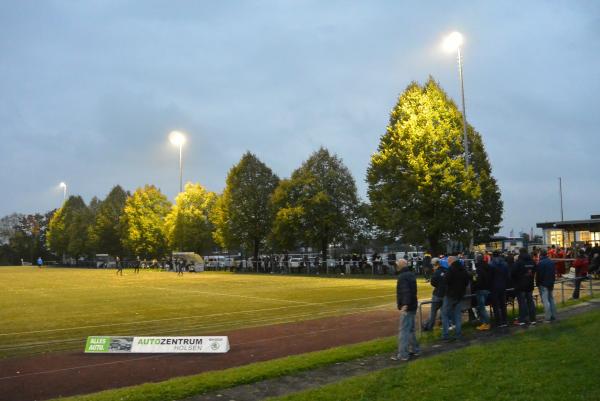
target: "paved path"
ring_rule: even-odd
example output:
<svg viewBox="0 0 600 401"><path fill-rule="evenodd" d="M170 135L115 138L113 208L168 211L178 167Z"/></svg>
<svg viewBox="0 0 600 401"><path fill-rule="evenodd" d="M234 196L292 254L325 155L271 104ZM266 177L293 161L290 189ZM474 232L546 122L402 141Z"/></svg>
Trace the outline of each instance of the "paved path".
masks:
<svg viewBox="0 0 600 401"><path fill-rule="evenodd" d="M181 401L249 401L262 400L269 397L281 396L322 386L355 376L371 373L386 368L396 366L401 363L411 363L409 362L399 362L390 360L391 354L384 354L341 363L313 370L256 383L213 392L188 398ZM536 326L526 328L514 326L499 330L493 330L486 332L476 332L465 341L446 343L436 343L423 348L420 358L431 356L477 344L487 343L508 337L517 331L526 330L534 330L545 324L541 323ZM600 308L600 299L598 299L557 311L559 321L552 324L560 324L560 320Z"/></svg>

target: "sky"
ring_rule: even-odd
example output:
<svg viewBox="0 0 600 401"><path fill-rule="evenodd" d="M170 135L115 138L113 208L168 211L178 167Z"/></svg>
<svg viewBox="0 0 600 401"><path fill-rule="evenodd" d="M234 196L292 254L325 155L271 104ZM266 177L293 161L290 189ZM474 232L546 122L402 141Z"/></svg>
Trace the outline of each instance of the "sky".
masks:
<svg viewBox="0 0 600 401"><path fill-rule="evenodd" d="M172 200L179 188L178 151L168 142L168 133L176 128L188 134L183 153L185 181L199 182L211 191L222 192L228 171L247 150L255 154L281 177L286 177L322 145L343 159L355 178L361 198L367 200L365 177L371 154L375 152L397 98L411 81L425 82L431 74L458 104L460 91L456 57L441 50L443 37L456 29L464 35L464 79L467 119L481 134L505 203L501 234L528 232L537 222L561 220L558 177L562 177L565 219L584 219L600 211L600 187L598 168L600 137L600 1L430 1L140 1L65 1L1 0L0 9L0 214L44 212L62 205L61 181L67 182L69 194L80 194L87 202L94 196L104 198L116 183L131 191L147 183L156 185Z"/></svg>

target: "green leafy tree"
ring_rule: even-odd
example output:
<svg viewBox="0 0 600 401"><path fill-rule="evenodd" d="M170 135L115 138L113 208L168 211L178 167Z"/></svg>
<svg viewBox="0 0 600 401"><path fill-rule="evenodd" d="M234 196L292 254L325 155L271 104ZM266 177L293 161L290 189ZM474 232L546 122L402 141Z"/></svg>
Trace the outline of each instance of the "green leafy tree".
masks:
<svg viewBox="0 0 600 401"><path fill-rule="evenodd" d="M192 251L202 254L213 249L214 243L212 236L215 227L209 219L214 209L217 198L217 194L208 191L199 184L187 183L184 190L176 198L175 203L166 217L165 222L165 230L167 239L171 249L178 249L182 251Z"/></svg>
<svg viewBox="0 0 600 401"><path fill-rule="evenodd" d="M49 248L59 255L77 258L87 254L88 249L88 229L93 219L93 215L80 196L70 196L61 208L56 211L50 221L46 241Z"/></svg>
<svg viewBox="0 0 600 401"><path fill-rule="evenodd" d="M123 255L123 248L121 238L123 234L123 229L121 219L127 198L129 195L121 186L117 185L110 192L107 196L97 207L94 222L89 229L89 237L92 249L98 252L107 253L111 255Z"/></svg>
<svg viewBox="0 0 600 401"><path fill-rule="evenodd" d="M122 219L124 232L123 239L123 245L131 254L145 258L165 255L168 250L168 246L166 237L164 233L164 224L165 218L169 211L171 206L166 196L159 191L154 185L147 185L142 188L138 188L125 202Z"/></svg>
<svg viewBox="0 0 600 401"><path fill-rule="evenodd" d="M467 242L472 232L476 240L496 232L500 224L503 206L497 184L491 173L491 168L480 135L471 126L467 127L471 162L469 168L465 168L461 113L436 82L431 78L422 86L414 82L408 86L391 112L390 121L385 133L381 138L378 150L372 157L367 173L368 193L371 203L374 220L378 226L396 236L401 236L404 241L429 245L435 252L441 251L444 240L457 239Z"/></svg>
<svg viewBox="0 0 600 401"><path fill-rule="evenodd" d="M329 245L333 243L347 243L353 239L357 232L356 222L361 221L356 185L354 180L348 169L338 157L322 148L315 152L294 172L289 180L283 180L273 195L273 203L277 211L273 227L273 241L281 248L289 249L301 244L314 246L321 250L323 260L326 259Z"/></svg>
<svg viewBox="0 0 600 401"><path fill-rule="evenodd" d="M220 246L230 249L241 247L246 250L251 250L255 258L259 256L260 249L264 246L272 224L273 214L270 202L271 195L277 186L279 180L272 170L251 153L247 152L242 157L238 164L231 168L228 174L224 191L217 201L212 220L215 226L214 239Z"/></svg>

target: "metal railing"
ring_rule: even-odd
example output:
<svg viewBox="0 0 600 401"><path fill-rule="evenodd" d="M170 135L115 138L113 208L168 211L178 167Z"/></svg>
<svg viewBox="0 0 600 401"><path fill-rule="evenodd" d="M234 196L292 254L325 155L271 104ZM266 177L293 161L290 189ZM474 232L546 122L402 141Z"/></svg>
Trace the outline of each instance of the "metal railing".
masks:
<svg viewBox="0 0 600 401"><path fill-rule="evenodd" d="M562 278L556 281L553 291L556 294L558 285L560 285L560 301L562 305L565 305L567 300L565 296L565 284L572 283L575 285L577 281L580 281L580 293L587 289L590 298L594 298L594 281L599 279L590 276L585 277L571 278ZM426 299L418 303L418 313L419 317L417 327L417 332L420 337L423 331L423 305L430 305L434 303L431 299ZM507 305L511 304L512 308L511 315L514 320L516 310L515 305L516 297L509 301L507 298ZM462 303L468 300L470 303L475 296L476 298L476 294L468 294L463 297ZM533 297L537 309L539 301L542 298L536 294ZM491 316L493 315L492 310L492 305L487 305ZM463 313L468 312L471 307L467 308L463 308ZM514 294L514 288L506 289L507 293L512 291ZM444 313L442 308L440 308L440 313ZM436 322L437 320L437 312L436 314ZM435 322L433 324L435 327Z"/></svg>

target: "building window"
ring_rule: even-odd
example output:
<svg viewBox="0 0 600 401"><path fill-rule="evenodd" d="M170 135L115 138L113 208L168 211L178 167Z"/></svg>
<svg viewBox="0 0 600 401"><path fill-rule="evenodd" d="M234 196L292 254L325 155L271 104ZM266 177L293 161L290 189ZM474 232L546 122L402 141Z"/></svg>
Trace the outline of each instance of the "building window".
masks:
<svg viewBox="0 0 600 401"><path fill-rule="evenodd" d="M551 245L555 245L561 247L563 246L563 231L561 230L551 230L549 233L549 244Z"/></svg>

